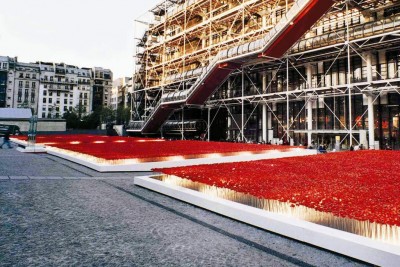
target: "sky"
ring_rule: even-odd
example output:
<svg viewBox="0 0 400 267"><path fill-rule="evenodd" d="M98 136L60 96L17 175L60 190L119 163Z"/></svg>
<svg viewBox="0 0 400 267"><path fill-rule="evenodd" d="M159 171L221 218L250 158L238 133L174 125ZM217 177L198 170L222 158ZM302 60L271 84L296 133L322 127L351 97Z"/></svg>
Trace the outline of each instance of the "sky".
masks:
<svg viewBox="0 0 400 267"><path fill-rule="evenodd" d="M81 67L100 67L112 69L115 78L132 76L133 70L134 39L135 35L140 35L144 31L142 25L135 23L135 19L144 20L144 14L163 0L0 0L0 56L18 57L18 62L33 62L40 61L64 63Z"/></svg>

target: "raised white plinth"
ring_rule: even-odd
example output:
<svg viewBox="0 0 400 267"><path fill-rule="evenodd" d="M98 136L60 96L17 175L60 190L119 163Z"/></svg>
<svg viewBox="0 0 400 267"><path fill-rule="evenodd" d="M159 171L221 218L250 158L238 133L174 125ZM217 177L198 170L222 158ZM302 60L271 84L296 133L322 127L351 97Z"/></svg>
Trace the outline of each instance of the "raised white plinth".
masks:
<svg viewBox="0 0 400 267"><path fill-rule="evenodd" d="M40 146L34 145L36 146L24 147L18 147L17 150L23 153L46 153L47 151L45 147L44 146Z"/></svg>
<svg viewBox="0 0 400 267"><path fill-rule="evenodd" d="M173 157L174 159L165 161L151 162L139 162L131 163L126 159L126 163L116 164L109 163L106 161L103 163L98 163L83 155L79 156L62 151L58 149L47 146L47 153L51 154L88 167L100 172L121 172L138 171L136 172L150 171L155 168L163 168L178 167L198 165L224 163L249 161L280 158L302 156L313 155L317 154L317 150L312 150L297 148L289 149L286 151L273 150L260 154L245 154L233 156L219 156L213 157L213 156L201 158L189 159L185 159L182 157Z"/></svg>
<svg viewBox="0 0 400 267"><path fill-rule="evenodd" d="M44 145L36 144L33 146L28 146L28 142L26 141L21 140L13 138L11 138L11 142L12 142L20 146L20 147L17 148L17 150L23 153L46 153L47 151Z"/></svg>
<svg viewBox="0 0 400 267"><path fill-rule="evenodd" d="M368 238L327 227L273 213L230 201L206 195L196 191L169 184L145 176L133 178L135 185L143 187L177 199L211 211L254 226L298 240L313 245L379 266L399 266L400 260L400 247L378 242Z"/></svg>

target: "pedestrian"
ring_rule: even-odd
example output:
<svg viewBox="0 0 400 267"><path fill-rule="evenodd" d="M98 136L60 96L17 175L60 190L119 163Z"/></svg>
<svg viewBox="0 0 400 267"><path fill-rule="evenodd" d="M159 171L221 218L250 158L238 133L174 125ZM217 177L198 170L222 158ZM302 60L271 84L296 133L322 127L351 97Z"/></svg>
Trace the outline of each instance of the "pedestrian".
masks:
<svg viewBox="0 0 400 267"><path fill-rule="evenodd" d="M10 135L9 131L7 131L4 136L3 138L3 142L1 146L0 147L2 150L3 146L3 145L7 144L8 146L8 148L12 148L10 141Z"/></svg>

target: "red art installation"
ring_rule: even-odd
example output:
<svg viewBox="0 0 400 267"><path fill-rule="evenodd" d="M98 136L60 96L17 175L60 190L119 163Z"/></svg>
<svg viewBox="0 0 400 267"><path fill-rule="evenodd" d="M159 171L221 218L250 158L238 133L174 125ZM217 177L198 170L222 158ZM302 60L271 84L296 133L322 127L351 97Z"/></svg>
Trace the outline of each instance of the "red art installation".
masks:
<svg viewBox="0 0 400 267"><path fill-rule="evenodd" d="M234 155L239 152L261 153L273 150L285 151L294 147L282 146L219 142L190 141L190 140L167 141L163 139L145 138L123 137L100 136L94 135L50 135L48 136L37 136L37 143L57 148L76 152L89 155L106 160L141 159L157 159L161 160L166 157L181 156L185 158L194 158L216 153L223 156ZM19 136L18 139L23 140L27 137Z"/></svg>
<svg viewBox="0 0 400 267"><path fill-rule="evenodd" d="M306 157L286 158L248 162L208 165L162 169L155 169L154 171L176 176L207 185L230 189L238 192L248 194L260 199L269 199L292 204L292 206L304 206L322 212L330 213L335 216L352 219L396 226L400 226L400 152L394 151L353 151L351 152L340 152Z"/></svg>

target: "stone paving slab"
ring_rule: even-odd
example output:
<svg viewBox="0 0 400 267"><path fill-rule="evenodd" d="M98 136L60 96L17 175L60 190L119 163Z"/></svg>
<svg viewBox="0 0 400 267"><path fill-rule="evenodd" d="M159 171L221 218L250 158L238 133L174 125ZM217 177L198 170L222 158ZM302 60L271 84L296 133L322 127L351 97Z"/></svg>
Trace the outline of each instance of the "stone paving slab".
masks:
<svg viewBox="0 0 400 267"><path fill-rule="evenodd" d="M9 177L7 176L0 176L0 180L9 180Z"/></svg>
<svg viewBox="0 0 400 267"><path fill-rule="evenodd" d="M81 177L63 177L63 179L68 180L79 180L83 178Z"/></svg>
<svg viewBox="0 0 400 267"><path fill-rule="evenodd" d="M59 180L63 179L62 177L52 176L29 176L30 179L35 180Z"/></svg>
<svg viewBox="0 0 400 267"><path fill-rule="evenodd" d="M9 176L11 180L29 180L29 177L27 176Z"/></svg>

